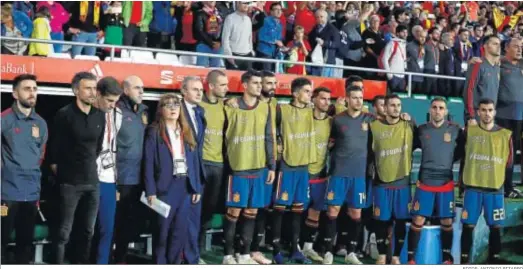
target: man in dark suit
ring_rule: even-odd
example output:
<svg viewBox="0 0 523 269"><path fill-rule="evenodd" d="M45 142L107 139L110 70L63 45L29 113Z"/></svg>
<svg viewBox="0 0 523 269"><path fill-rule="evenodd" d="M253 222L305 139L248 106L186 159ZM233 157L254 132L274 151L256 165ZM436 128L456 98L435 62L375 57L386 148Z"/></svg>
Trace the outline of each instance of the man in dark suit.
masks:
<svg viewBox="0 0 523 269"><path fill-rule="evenodd" d="M336 52L340 44L340 34L338 29L333 25L328 22L328 13L323 10L318 10L315 15L317 24L312 30L309 35L309 42L313 50L317 45L321 45L324 57L326 56L325 60L325 64L336 64ZM318 76L330 76L333 70L330 68L312 67L310 74Z"/></svg>
<svg viewBox="0 0 523 269"><path fill-rule="evenodd" d="M466 77L468 69L468 61L472 58L473 52L472 45L469 40L470 34L469 30L465 28L459 30L458 36L453 48L455 56L457 56L455 59L455 68L456 76L462 77ZM455 81L455 91L457 91L458 95L461 95L464 85L465 81Z"/></svg>
<svg viewBox="0 0 523 269"><path fill-rule="evenodd" d="M206 125L204 114L204 109L199 104L202 100L204 88L200 77L194 76L189 76L184 78L181 91L183 96L182 108L190 120L189 124L197 141L198 149L197 151L199 163L197 164L199 172L199 178L197 184L201 185L205 176L205 172L202 160L203 154L203 144ZM199 200L197 203L193 203L190 211L189 220L190 223L188 231L189 238L196 238L196 240L190 240L189 250L186 250L185 254L191 253L196 254L199 260L199 248L197 243L198 241L201 213L201 203Z"/></svg>
<svg viewBox="0 0 523 269"><path fill-rule="evenodd" d="M441 38L440 50L439 69L439 74L449 76L456 76L455 67L456 57L452 48L452 44L454 44L454 39L451 33L444 33ZM437 94L444 96L456 96L459 94L456 90L456 81L447 79L438 79L438 87Z"/></svg>

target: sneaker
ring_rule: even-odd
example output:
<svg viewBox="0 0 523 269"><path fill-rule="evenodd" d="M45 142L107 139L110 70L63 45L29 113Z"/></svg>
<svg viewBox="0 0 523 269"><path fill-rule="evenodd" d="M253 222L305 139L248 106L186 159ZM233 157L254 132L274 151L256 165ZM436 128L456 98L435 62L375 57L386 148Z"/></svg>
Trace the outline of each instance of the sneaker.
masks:
<svg viewBox="0 0 523 269"><path fill-rule="evenodd" d="M276 264L285 264L285 260L281 252L277 253L277 254L273 256L273 263Z"/></svg>
<svg viewBox="0 0 523 269"><path fill-rule="evenodd" d="M319 262L323 262L323 257L320 256L314 249L310 248L304 248L303 252L302 250L304 256L312 260L312 261Z"/></svg>
<svg viewBox="0 0 523 269"><path fill-rule="evenodd" d="M312 264L312 261L306 257L305 256L301 251L296 251L291 255L290 260L293 262L303 264Z"/></svg>
<svg viewBox="0 0 523 269"><path fill-rule="evenodd" d="M372 234L371 234L368 245L369 249L369 255L372 259L377 260L379 257L379 252L377 246L376 237L374 233Z"/></svg>
<svg viewBox="0 0 523 269"><path fill-rule="evenodd" d="M399 259L399 257L393 256L391 259L391 264L394 265L400 265L401 263Z"/></svg>
<svg viewBox="0 0 523 269"><path fill-rule="evenodd" d="M416 265L416 264L415 260L409 260L408 263L410 265Z"/></svg>
<svg viewBox="0 0 523 269"><path fill-rule="evenodd" d="M235 258L231 255L225 255L223 259L222 264L227 265L231 265L238 264Z"/></svg>
<svg viewBox="0 0 523 269"><path fill-rule="evenodd" d="M202 265L206 265L207 264L203 259L199 258L198 263L198 264Z"/></svg>
<svg viewBox="0 0 523 269"><path fill-rule="evenodd" d="M342 247L343 248L338 249L336 253L337 256L346 256L348 254L346 248Z"/></svg>
<svg viewBox="0 0 523 269"><path fill-rule="evenodd" d="M384 265L386 264L387 256L385 255L380 255L379 255L377 260L376 258L376 264L379 265Z"/></svg>
<svg viewBox="0 0 523 269"><path fill-rule="evenodd" d="M258 263L258 264L267 265L271 264L273 262L267 258L262 254L264 253L258 252L252 252L251 255L252 259Z"/></svg>
<svg viewBox="0 0 523 269"><path fill-rule="evenodd" d="M239 261L241 255L239 254L241 253L235 253L234 256L237 262L238 261Z"/></svg>
<svg viewBox="0 0 523 269"><path fill-rule="evenodd" d="M358 258L356 254L353 252L352 252L345 257L345 262L348 264L360 265L363 264Z"/></svg>
<svg viewBox="0 0 523 269"><path fill-rule="evenodd" d="M259 263L257 262L251 258L250 254L245 254L247 255L240 255L239 259L238 260L238 264L247 265L256 265Z"/></svg>
<svg viewBox="0 0 523 269"><path fill-rule="evenodd" d="M327 254L326 252L323 258L323 264L330 265L333 263L333 254L331 252L327 252Z"/></svg>
<svg viewBox="0 0 523 269"><path fill-rule="evenodd" d="M358 250L357 250L355 254L356 254L356 256L360 259L365 257L365 255L362 251Z"/></svg>

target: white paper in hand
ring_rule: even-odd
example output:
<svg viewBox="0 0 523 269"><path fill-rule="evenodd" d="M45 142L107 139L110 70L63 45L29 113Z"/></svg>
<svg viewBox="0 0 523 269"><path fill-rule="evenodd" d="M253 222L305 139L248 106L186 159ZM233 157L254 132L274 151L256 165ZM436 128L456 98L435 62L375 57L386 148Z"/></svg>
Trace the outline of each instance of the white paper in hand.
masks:
<svg viewBox="0 0 523 269"><path fill-rule="evenodd" d="M144 193L143 191L140 200L141 202L165 218L167 218L169 214L171 208L170 205L169 205L162 201L158 199L155 199L151 206L150 204L149 204L145 195L145 191Z"/></svg>

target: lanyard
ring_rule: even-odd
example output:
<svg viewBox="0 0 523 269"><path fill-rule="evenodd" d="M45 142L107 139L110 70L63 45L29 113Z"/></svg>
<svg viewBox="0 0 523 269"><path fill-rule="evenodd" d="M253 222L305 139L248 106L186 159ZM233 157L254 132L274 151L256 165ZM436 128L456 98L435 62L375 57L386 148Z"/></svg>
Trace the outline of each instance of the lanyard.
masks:
<svg viewBox="0 0 523 269"><path fill-rule="evenodd" d="M164 134L163 133L163 138L169 150L173 156L174 158L174 152L173 147L172 147L170 138L169 138ZM185 156L183 141L183 132L181 132L179 139L181 151L182 156Z"/></svg>

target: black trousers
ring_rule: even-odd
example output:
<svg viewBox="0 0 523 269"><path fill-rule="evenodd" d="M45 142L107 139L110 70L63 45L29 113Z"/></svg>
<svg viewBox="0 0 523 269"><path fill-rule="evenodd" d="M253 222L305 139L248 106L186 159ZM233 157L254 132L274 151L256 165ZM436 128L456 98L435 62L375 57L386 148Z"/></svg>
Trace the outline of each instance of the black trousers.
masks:
<svg viewBox="0 0 523 269"><path fill-rule="evenodd" d="M513 164L517 163L516 162L516 151L521 150L521 146L522 130L523 121L519 120L515 120L496 118L496 123L500 126L509 130L512 131L513 158L514 158ZM513 182L513 165L506 168L505 176L504 189L506 195L513 191L514 187Z"/></svg>
<svg viewBox="0 0 523 269"><path fill-rule="evenodd" d="M233 60L235 61L235 65L231 64L229 61L225 60L225 65L227 70L239 70L246 71L252 69L252 63L251 61L237 60ZM242 54L233 53L233 56L250 57L254 57L250 54L242 55Z"/></svg>
<svg viewBox="0 0 523 269"><path fill-rule="evenodd" d="M171 35L164 34L160 33L149 32L147 35L147 46L150 48L171 49L172 48Z"/></svg>
<svg viewBox="0 0 523 269"><path fill-rule="evenodd" d="M98 183L96 184L84 184L80 185L60 184L59 189L60 204L59 205L60 217L58 231L52 245L53 247L54 263L63 264L67 244L68 244L73 226L73 222L75 232L73 248L73 255L70 262L72 263L89 264L89 258L91 241L94 233L94 229L99 203L100 192Z"/></svg>
<svg viewBox="0 0 523 269"><path fill-rule="evenodd" d="M206 176L202 200L201 225L200 233L199 238L199 245L200 251L203 251L205 246L205 232L209 229L211 225L211 221L214 214L218 213L219 209L225 204L225 194L223 190L224 174L224 167L206 164L204 166L206 172Z"/></svg>
<svg viewBox="0 0 523 269"><path fill-rule="evenodd" d="M134 24L129 24L129 26L123 28L123 45L126 46L130 46L145 47L146 43L146 39L147 33L143 32L140 31L140 27L139 27Z"/></svg>
<svg viewBox="0 0 523 269"><path fill-rule="evenodd" d="M140 220L143 207L139 200L143 189L141 185L118 185L117 189L120 194L120 199L117 203L114 237L115 243L114 259L117 264L125 262L128 250L129 243L137 236L138 230L141 224Z"/></svg>
<svg viewBox="0 0 523 269"><path fill-rule="evenodd" d="M14 230L16 234L15 243L16 241L15 264L29 264L31 260L33 237L37 211L36 201L7 201L1 200L1 206L7 206L7 216L1 217L1 236L2 258L1 263L6 264L6 258L5 253L7 244L11 242L11 235Z"/></svg>

